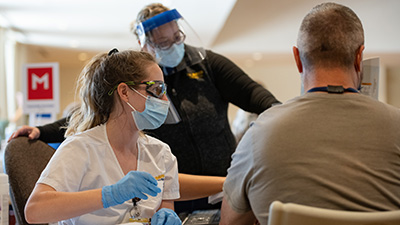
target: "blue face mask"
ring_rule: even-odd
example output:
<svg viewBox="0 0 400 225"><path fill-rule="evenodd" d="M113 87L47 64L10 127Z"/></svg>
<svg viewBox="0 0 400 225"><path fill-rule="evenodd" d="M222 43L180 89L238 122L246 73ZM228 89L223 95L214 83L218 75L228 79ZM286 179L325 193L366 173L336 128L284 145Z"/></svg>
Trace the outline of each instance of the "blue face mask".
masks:
<svg viewBox="0 0 400 225"><path fill-rule="evenodd" d="M159 65L166 67L174 68L175 67L181 62L184 56L185 51L183 42L180 44L173 44L170 48L166 50L156 49L155 53L156 55L156 59L160 60L159 61Z"/></svg>
<svg viewBox="0 0 400 225"><path fill-rule="evenodd" d="M145 96L140 93L134 89L133 90L137 93L143 97L146 98L145 109L143 112L139 112L132 107L127 101L127 104L135 111L132 111L132 115L134 119L136 125L139 130L143 130L147 129L150 130L159 128L164 122L167 116L168 112L169 105L169 101L165 101L151 96Z"/></svg>

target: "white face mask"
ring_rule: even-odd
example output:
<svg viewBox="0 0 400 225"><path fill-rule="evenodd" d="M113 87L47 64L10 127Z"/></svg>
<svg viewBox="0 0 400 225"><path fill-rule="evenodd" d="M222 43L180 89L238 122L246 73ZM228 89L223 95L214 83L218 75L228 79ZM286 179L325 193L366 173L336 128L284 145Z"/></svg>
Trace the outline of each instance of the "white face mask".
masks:
<svg viewBox="0 0 400 225"><path fill-rule="evenodd" d="M132 106L127 101L126 103L135 111L132 111L132 115L136 125L139 130L143 130L147 129L150 130L159 128L164 122L167 116L170 102L166 101L150 96L145 96L134 89L131 89L146 99L145 108L144 112L139 112Z"/></svg>
<svg viewBox="0 0 400 225"><path fill-rule="evenodd" d="M175 67L181 62L183 58L185 53L184 44L182 43L180 44L174 44L168 49L167 50L155 49L156 59L159 60L159 65L166 67L174 68Z"/></svg>

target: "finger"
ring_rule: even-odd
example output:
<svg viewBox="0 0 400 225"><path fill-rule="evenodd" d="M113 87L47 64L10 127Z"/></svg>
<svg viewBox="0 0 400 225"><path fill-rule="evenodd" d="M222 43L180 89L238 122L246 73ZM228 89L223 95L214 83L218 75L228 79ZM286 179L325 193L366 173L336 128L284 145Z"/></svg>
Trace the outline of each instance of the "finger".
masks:
<svg viewBox="0 0 400 225"><path fill-rule="evenodd" d="M136 197L141 199L145 200L149 199L148 198L147 194L146 196L145 193L140 192L136 194L138 195L134 197Z"/></svg>
<svg viewBox="0 0 400 225"><path fill-rule="evenodd" d="M130 181L128 182L133 182L137 184L141 184L143 186L157 186L158 184L157 180L150 174L146 172L138 171L130 171L125 177Z"/></svg>
<svg viewBox="0 0 400 225"><path fill-rule="evenodd" d="M165 223L163 224L174 225L180 225L180 223L176 217L172 216L168 216L166 219Z"/></svg>
<svg viewBox="0 0 400 225"><path fill-rule="evenodd" d="M174 217L173 219L170 214L166 214L164 218L165 218L165 220L164 224L168 224L175 225Z"/></svg>
<svg viewBox="0 0 400 225"><path fill-rule="evenodd" d="M142 199L147 199L149 195L150 196L154 197L157 196L161 191L161 189L155 186L150 185L150 186L149 185L145 186L141 186L139 190L140 193L145 195L147 197Z"/></svg>
<svg viewBox="0 0 400 225"><path fill-rule="evenodd" d="M7 142L11 142L9 141L12 140L14 137L15 132L13 133L12 133Z"/></svg>
<svg viewBox="0 0 400 225"><path fill-rule="evenodd" d="M14 132L15 136L19 136L28 134L29 132L24 126Z"/></svg>
<svg viewBox="0 0 400 225"><path fill-rule="evenodd" d="M167 222L166 224L165 218L166 220L166 215L162 212L157 212L156 221L156 225L161 225L168 224Z"/></svg>
<svg viewBox="0 0 400 225"><path fill-rule="evenodd" d="M9 141L20 136L26 135L25 134L25 132L22 132L25 130L19 130L21 129L18 130L14 132L13 133L10 137L8 141Z"/></svg>
<svg viewBox="0 0 400 225"><path fill-rule="evenodd" d="M150 174L148 173L144 173L142 174L146 181L154 185L158 185L158 181Z"/></svg>
<svg viewBox="0 0 400 225"><path fill-rule="evenodd" d="M173 210L168 210L166 213L166 219L165 224L178 225L182 224L181 223L181 220L177 216Z"/></svg>
<svg viewBox="0 0 400 225"><path fill-rule="evenodd" d="M156 193L156 194L161 192L161 190L158 186L158 182L153 178L156 182L154 183L147 180L146 181L148 182L145 182L145 187L146 187L150 190Z"/></svg>
<svg viewBox="0 0 400 225"><path fill-rule="evenodd" d="M156 192L152 190L147 188L148 189L143 190L142 193L147 195L152 196L154 197L158 195L158 192Z"/></svg>
<svg viewBox="0 0 400 225"><path fill-rule="evenodd" d="M149 183L156 186L158 185L158 182L150 173L142 171L132 171L128 172L131 173L131 176L136 177L136 176L140 176L143 180L145 183Z"/></svg>
<svg viewBox="0 0 400 225"><path fill-rule="evenodd" d="M161 190L159 187L151 185L148 185L144 187L146 187L146 188L144 192L147 194L148 194L152 196L155 196L162 191Z"/></svg>
<svg viewBox="0 0 400 225"><path fill-rule="evenodd" d="M30 140L34 140L38 138L38 136L37 132L33 131L28 135L28 137Z"/></svg>
<svg viewBox="0 0 400 225"><path fill-rule="evenodd" d="M17 137L26 135L27 133L27 131L23 128L18 129L17 131L13 132L13 133L10 137L8 141L9 141Z"/></svg>
<svg viewBox="0 0 400 225"><path fill-rule="evenodd" d="M175 222L170 224L177 225L181 225L181 221L179 217L175 216L173 216L173 221Z"/></svg>
<svg viewBox="0 0 400 225"><path fill-rule="evenodd" d="M166 213L164 217L164 219L163 224L170 225L179 225L180 223L174 215L170 213ZM179 220L180 222L180 219Z"/></svg>
<svg viewBox="0 0 400 225"><path fill-rule="evenodd" d="M34 140L35 139L35 135L32 133L31 132L28 136L29 141L30 140Z"/></svg>

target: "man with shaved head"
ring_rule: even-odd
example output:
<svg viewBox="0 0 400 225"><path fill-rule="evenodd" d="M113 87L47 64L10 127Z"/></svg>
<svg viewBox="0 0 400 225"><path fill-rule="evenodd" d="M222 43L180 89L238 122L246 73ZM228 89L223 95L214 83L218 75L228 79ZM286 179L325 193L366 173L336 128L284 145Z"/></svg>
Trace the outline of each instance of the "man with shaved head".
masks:
<svg viewBox="0 0 400 225"><path fill-rule="evenodd" d="M268 210L271 203L276 200L323 208L353 211L377 211L398 210L400 206L400 110L396 108L359 93L362 77L362 62L364 47L364 34L361 21L349 7L333 3L323 3L313 8L304 18L299 31L297 45L293 50L294 56L306 93L283 104L272 108L261 114L243 138L232 157L232 161L224 186L224 196L221 215L221 224L254 224L256 220L261 224L268 224Z"/></svg>

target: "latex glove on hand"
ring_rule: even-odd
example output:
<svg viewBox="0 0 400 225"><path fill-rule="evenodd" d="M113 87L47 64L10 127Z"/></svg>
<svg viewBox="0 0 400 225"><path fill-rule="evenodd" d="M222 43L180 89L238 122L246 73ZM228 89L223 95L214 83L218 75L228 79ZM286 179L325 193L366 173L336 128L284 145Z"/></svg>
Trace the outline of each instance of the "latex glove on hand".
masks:
<svg viewBox="0 0 400 225"><path fill-rule="evenodd" d="M151 224L154 225L181 225L182 223L180 219L176 213L172 210L168 208L162 208L156 212L151 219Z"/></svg>
<svg viewBox="0 0 400 225"><path fill-rule="evenodd" d="M103 207L107 208L111 206L122 204L126 201L137 197L138 198L146 200L148 198L147 194L151 196L155 196L162 191L157 186L157 180L150 174L146 172L138 171L131 171L116 183L112 185L102 187L102 197Z"/></svg>

